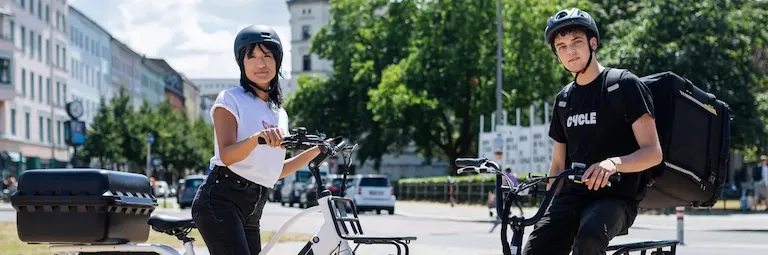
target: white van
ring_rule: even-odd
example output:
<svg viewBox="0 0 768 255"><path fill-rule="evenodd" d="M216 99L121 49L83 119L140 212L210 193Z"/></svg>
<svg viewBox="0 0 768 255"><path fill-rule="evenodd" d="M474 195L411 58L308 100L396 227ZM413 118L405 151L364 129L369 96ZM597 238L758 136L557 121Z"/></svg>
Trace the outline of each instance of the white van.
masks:
<svg viewBox="0 0 768 255"><path fill-rule="evenodd" d="M283 184L281 188L281 201L280 201L283 206L287 204L292 208L294 203L299 204L300 195L304 190L309 180L313 178L308 166L304 166L295 173L290 175L283 178ZM327 162L323 162L320 167L320 174L322 178L329 175L330 170L330 166Z"/></svg>

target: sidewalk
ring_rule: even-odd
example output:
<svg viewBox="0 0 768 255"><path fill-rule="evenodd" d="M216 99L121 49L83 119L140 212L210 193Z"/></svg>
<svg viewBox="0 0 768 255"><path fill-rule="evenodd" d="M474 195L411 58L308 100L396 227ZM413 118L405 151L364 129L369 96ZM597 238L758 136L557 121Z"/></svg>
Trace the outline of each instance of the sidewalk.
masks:
<svg viewBox="0 0 768 255"><path fill-rule="evenodd" d="M396 202L396 214L408 217L442 220L488 223L494 222L495 218L489 216L488 207L480 206L457 205L453 208L448 204L438 203L403 201ZM753 231L768 232L768 214L732 214L730 215L684 215L685 231ZM647 215L641 214L637 216L632 228L641 229L672 230L676 229L677 223L675 215ZM525 216L529 217L533 216L538 208L524 208L524 212ZM512 214L515 215L520 211L513 207Z"/></svg>

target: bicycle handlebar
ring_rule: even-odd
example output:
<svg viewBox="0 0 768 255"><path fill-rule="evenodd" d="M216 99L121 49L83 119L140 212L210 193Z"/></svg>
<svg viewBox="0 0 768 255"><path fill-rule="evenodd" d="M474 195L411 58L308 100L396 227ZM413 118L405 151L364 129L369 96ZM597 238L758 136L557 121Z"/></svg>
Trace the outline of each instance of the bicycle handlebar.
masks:
<svg viewBox="0 0 768 255"><path fill-rule="evenodd" d="M507 243L507 225L513 226L514 234L511 244L517 249L518 255L521 250L523 231L524 227L534 225L542 218L557 190L560 184L561 180L566 179L580 184L582 177L586 170L586 165L582 163L573 163L570 169L566 169L556 176L533 177L529 174L527 179L514 187L511 186L513 183L508 176L501 171L498 164L485 158L457 158L454 163L461 168L457 170L457 174L469 171L475 171L479 173L493 173L497 175L496 186L496 198L497 214L502 221L503 226L501 233L504 254L507 255L511 254L510 247ZM550 179L554 179L553 184L547 192L544 199L535 215L529 218L513 216L510 223L509 218L510 208L521 192L536 186L540 183L549 181ZM621 178L621 173L616 173L608 178L607 186L611 186L613 182L619 182ZM500 177L505 178L510 185L508 188L503 187ZM509 190L509 194L504 197L502 189Z"/></svg>

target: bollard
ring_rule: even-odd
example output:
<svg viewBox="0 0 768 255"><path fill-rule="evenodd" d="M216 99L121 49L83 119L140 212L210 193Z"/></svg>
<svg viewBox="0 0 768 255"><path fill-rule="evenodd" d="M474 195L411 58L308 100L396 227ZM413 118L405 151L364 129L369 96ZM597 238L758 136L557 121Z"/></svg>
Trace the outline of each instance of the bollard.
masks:
<svg viewBox="0 0 768 255"><path fill-rule="evenodd" d="M677 238L679 242L680 245L684 245L684 221L685 207L681 206L677 207L676 206L677 226Z"/></svg>

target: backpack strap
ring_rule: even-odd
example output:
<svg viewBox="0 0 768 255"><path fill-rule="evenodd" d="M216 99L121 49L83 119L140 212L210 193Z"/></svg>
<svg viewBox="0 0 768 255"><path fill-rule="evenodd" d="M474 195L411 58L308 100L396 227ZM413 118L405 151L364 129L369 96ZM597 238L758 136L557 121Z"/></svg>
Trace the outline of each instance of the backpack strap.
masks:
<svg viewBox="0 0 768 255"><path fill-rule="evenodd" d="M622 76L627 70L626 69L606 68L608 69L603 81L603 91L608 94L608 99L609 103L617 112L621 116L628 122L626 115L626 106L624 103L623 93L620 86L619 82Z"/></svg>

